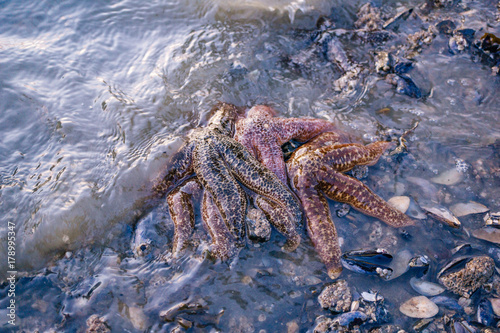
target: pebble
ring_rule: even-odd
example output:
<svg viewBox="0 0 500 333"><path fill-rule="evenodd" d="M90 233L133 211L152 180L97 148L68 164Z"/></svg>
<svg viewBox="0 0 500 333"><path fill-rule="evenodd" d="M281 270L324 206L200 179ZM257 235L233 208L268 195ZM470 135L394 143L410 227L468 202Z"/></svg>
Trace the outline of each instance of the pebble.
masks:
<svg viewBox="0 0 500 333"><path fill-rule="evenodd" d="M109 326L105 321L103 317L99 317L98 315L94 314L88 318L86 322L87 326L86 333L110 333L111 331L110 327Z"/></svg>
<svg viewBox="0 0 500 333"><path fill-rule="evenodd" d="M430 179L433 183L444 185L453 185L457 184L463 180L464 174L460 172L455 168L443 172L437 176Z"/></svg>
<svg viewBox="0 0 500 333"><path fill-rule="evenodd" d="M409 317L416 318L430 318L436 315L440 311L437 305L425 296L418 296L410 299L402 304L399 309L402 313Z"/></svg>
<svg viewBox="0 0 500 333"><path fill-rule="evenodd" d="M406 196L394 196L387 201L390 205L398 210L403 213L406 213L410 205L410 198Z"/></svg>

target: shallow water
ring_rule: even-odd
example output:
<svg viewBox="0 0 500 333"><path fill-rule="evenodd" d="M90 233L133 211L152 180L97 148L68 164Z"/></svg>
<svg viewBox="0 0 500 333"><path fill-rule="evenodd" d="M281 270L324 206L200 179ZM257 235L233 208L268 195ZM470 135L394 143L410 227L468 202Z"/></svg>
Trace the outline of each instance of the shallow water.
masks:
<svg viewBox="0 0 500 333"><path fill-rule="evenodd" d="M448 51L448 36L439 34L415 56L411 76L425 94L419 100L399 93L374 70L374 52L404 46L407 35L444 19L452 19L459 27L476 29L476 38L486 32L500 34L495 1L452 3L401 24L393 39L375 45L355 36L356 12L366 1L251 1L241 2L180 0L145 4L137 1L103 2L0 1L0 206L2 267L6 267L8 221L16 225L16 294L18 327L27 330L84 331L86 319L94 313L104 317L114 331L170 331L182 318L191 322L195 331L274 332L297 326L301 332L313 328L316 316L329 314L319 306L316 297L330 279L303 230L303 243L292 253L281 252L282 238L275 234L267 244L249 244L231 264L209 262L201 256L208 237L200 227L196 235L201 245L192 247L181 260L164 262L159 254L168 253L174 230L165 205L149 207L144 203L151 183L190 129L205 124L211 106L220 100L244 107L266 102L276 108L281 116L314 116L338 122L365 143L384 138L392 131L401 132L419 120L419 126L408 138L409 152L396 158L387 157L371 168L363 181L385 199L404 194L418 201L449 207L458 202L478 201L494 212L500 210L499 192L499 78L492 75L491 65L472 56L470 52L453 55ZM471 237L469 232L482 226L483 214L462 217L462 229L451 229L430 218L408 231L413 237L406 241L398 231L352 210L345 218L334 217L345 250L385 246L393 254L406 250L431 257L431 276L451 257L451 248L467 242L480 252L493 256L498 246ZM311 49L311 38L320 15L331 15L339 40L349 59L366 69L351 92L338 93L333 82L343 74L341 68L315 53L302 63L291 65L289 59ZM403 316L397 311L400 303L417 294L410 287L408 274L390 282L344 270L341 277L359 292L371 289L381 292L396 323L407 329L416 321ZM137 259L132 252L135 224L148 222L155 248L154 255ZM459 168L463 179L455 185L430 184L426 182L442 172ZM419 5L418 1L387 2L381 8L387 18L404 9ZM197 309L180 311L164 322L158 315L181 301L199 304ZM0 292L0 324L7 329L8 284L4 283ZM0 277L5 282L8 269L1 268ZM333 213L341 205L331 202Z"/></svg>

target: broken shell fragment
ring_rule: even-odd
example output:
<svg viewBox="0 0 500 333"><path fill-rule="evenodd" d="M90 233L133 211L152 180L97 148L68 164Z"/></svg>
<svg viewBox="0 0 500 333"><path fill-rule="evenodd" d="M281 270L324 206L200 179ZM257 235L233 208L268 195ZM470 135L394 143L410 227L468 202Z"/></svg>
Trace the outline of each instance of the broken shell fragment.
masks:
<svg viewBox="0 0 500 333"><path fill-rule="evenodd" d="M460 217L472 214L484 213L489 211L489 209L485 206L479 203L472 201L467 202L469 203L459 203L452 206L450 208L451 211L455 216Z"/></svg>
<svg viewBox="0 0 500 333"><path fill-rule="evenodd" d="M437 305L425 296L418 296L410 299L402 304L399 309L402 313L409 317L416 318L430 318L436 315L440 311Z"/></svg>

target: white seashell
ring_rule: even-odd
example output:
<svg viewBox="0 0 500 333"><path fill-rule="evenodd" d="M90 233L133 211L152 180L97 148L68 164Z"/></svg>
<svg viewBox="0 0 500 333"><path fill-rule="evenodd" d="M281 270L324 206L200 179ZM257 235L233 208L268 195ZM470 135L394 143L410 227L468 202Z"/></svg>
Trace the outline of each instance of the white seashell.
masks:
<svg viewBox="0 0 500 333"><path fill-rule="evenodd" d="M467 202L469 203L459 203L452 206L450 208L454 215L458 217L464 216L472 214L484 213L489 211L489 209L485 206L479 203L472 201Z"/></svg>
<svg viewBox="0 0 500 333"><path fill-rule="evenodd" d="M406 196L394 196L388 200L388 203L393 207L400 211L400 212L405 213L408 209L410 205L410 198Z"/></svg>
<svg viewBox="0 0 500 333"><path fill-rule="evenodd" d="M442 207L438 207L422 206L423 209L427 211L429 215L430 215L434 218L446 224L451 227L455 228L459 228L461 226L461 222L449 211L446 208Z"/></svg>
<svg viewBox="0 0 500 333"><path fill-rule="evenodd" d="M362 298L366 301L373 302L380 301L384 299L383 296L379 295L378 293L366 292L362 292L361 294Z"/></svg>
<svg viewBox="0 0 500 333"><path fill-rule="evenodd" d="M435 177L431 178L431 181L434 183L444 185L454 185L463 180L464 174L460 172L455 168L442 172L442 173Z"/></svg>
<svg viewBox="0 0 500 333"><path fill-rule="evenodd" d="M402 304L399 309L402 313L409 317L416 318L430 318L436 315L440 311L437 305L425 296L418 296L410 299Z"/></svg>
<svg viewBox="0 0 500 333"><path fill-rule="evenodd" d="M414 290L421 294L421 295L428 296L435 296L440 294L445 291L445 288L438 284L426 281L412 277L410 280L410 284Z"/></svg>
<svg viewBox="0 0 500 333"><path fill-rule="evenodd" d="M485 228L478 229L473 231L472 234L474 237L494 243L499 244L500 244L500 229L493 227L483 227Z"/></svg>

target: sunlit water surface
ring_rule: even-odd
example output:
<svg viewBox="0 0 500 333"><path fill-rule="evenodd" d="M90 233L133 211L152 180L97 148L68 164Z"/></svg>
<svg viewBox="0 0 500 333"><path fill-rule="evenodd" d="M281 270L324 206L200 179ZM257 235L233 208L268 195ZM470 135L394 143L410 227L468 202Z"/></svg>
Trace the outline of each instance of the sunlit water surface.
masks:
<svg viewBox="0 0 500 333"><path fill-rule="evenodd" d="M27 330L84 331L87 318L94 314L104 317L114 331L169 331L181 322L193 324L192 330L234 332L281 332L298 327L301 332L313 328L316 316L329 314L315 300L329 279L304 230L302 245L292 253L282 252L283 238L275 233L267 244L248 244L233 263L214 263L202 257L208 238L199 224L195 237L201 245L190 248L180 260L165 262L160 254L169 253L174 229L165 204L149 207L144 202L149 186L190 129L205 124L211 107L219 100L245 107L265 102L276 108L281 116L326 118L343 125L365 143L383 138L390 130L403 131L419 120L419 127L408 137L409 153L396 158L386 157L369 170L364 182L386 199L398 194L448 207L457 202L478 201L493 211L499 211L499 81L485 62L473 61L467 52L453 56L448 51L448 37L439 35L415 57L414 75L427 94L419 100L399 93L373 71L374 52L404 41L407 34L418 31L425 20L400 30L396 39L376 46L345 34L338 35L348 57L367 69L353 93L340 95L333 83L342 74L338 67L324 59L313 57L301 68L287 65L287 59L309 48L319 15L330 15L338 29L353 31L357 11L366 1L260 1L179 0L158 2L129 1L111 2L0 1L0 198L2 281L7 277L7 222L15 223L16 236L17 302L18 327ZM345 218L334 217L345 250L385 246L392 253L427 254L431 259L430 280L435 282L435 273L450 257L452 247L468 242L484 254L497 246L471 237L470 230L482 226L482 214L462 218L462 229L453 230L429 218L409 231L412 237L404 240L400 232L352 210ZM417 293L408 286L409 275L389 281L344 270L341 276L356 291L380 291L395 322L408 329L415 321L398 313L399 304ZM494 1L466 3L434 10L430 19L439 22L440 15L466 27L500 35ZM134 227L140 221L150 222L155 248L153 255L136 259L132 250ZM424 181L459 166L463 180L454 185L429 184ZM0 292L0 324L7 329L8 286L5 282ZM181 302L198 304L200 308L175 312L168 320L160 319L159 313ZM388 17L420 3L389 1L382 6ZM342 206L331 201L333 213Z"/></svg>

